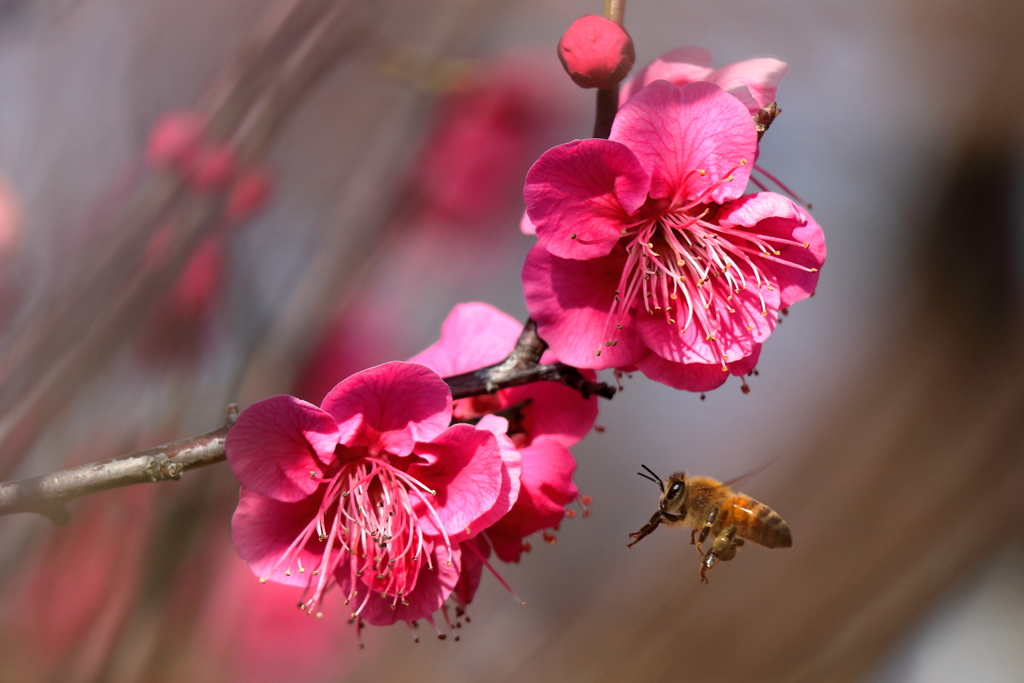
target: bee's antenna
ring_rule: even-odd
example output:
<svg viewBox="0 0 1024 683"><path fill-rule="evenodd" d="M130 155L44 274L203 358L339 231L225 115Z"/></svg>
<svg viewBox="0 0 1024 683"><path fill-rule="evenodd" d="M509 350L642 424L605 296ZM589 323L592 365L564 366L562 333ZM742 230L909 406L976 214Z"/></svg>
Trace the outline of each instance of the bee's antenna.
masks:
<svg viewBox="0 0 1024 683"><path fill-rule="evenodd" d="M640 476L659 485L659 486L663 492L665 488L664 483L660 477L656 474L648 467L642 464L641 467L649 474L645 474L641 472L636 473Z"/></svg>

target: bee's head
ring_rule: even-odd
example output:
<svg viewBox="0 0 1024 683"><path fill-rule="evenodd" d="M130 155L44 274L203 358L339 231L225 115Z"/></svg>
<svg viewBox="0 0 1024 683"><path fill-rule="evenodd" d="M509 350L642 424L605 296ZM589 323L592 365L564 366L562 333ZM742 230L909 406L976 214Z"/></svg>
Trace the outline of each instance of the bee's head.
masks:
<svg viewBox="0 0 1024 683"><path fill-rule="evenodd" d="M687 476L685 472L681 472L671 475L662 487L663 491L659 505L660 510L665 513L675 516L684 517L686 513L687 493Z"/></svg>
<svg viewBox="0 0 1024 683"><path fill-rule="evenodd" d="M687 476L685 472L674 473L666 482L645 465L641 466L648 474L637 473L641 476L659 485L661 492L659 507L661 511L674 517L684 517L686 513L686 505L687 493L686 480Z"/></svg>

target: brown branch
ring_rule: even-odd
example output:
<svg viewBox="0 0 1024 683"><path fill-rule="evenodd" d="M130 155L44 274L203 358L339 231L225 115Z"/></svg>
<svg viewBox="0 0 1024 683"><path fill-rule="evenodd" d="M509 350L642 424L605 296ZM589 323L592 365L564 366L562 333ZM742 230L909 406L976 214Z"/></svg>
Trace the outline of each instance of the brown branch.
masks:
<svg viewBox="0 0 1024 683"><path fill-rule="evenodd" d="M777 107L777 102L772 102L759 110L753 117L754 119L759 142L764 134L769 128L772 123L782 110Z"/></svg>
<svg viewBox="0 0 1024 683"><path fill-rule="evenodd" d="M231 404L225 424L211 432L99 462L91 463L28 479L0 484L0 516L22 512L34 512L49 517L54 523L63 524L71 520L65 504L72 500L109 489L138 484L180 479L185 471L221 462L226 459L225 444L227 434L237 420L239 410ZM562 363L540 364L540 359L548 345L537 335L536 324L531 318L525 325L512 352L500 363L468 373L446 378L455 399L494 393L499 390L541 381L558 382L579 391L585 398L594 395L611 399L616 392L615 387L588 379L577 369Z"/></svg>
<svg viewBox="0 0 1024 683"><path fill-rule="evenodd" d="M456 376L444 378L451 388L454 399L494 393L499 390L540 381L552 381L561 383L578 391L585 397L595 395L611 399L617 390L609 384L588 380L578 369L560 362L541 365L540 359L548 345L538 336L535 321L529 319L509 356L500 363Z"/></svg>
<svg viewBox="0 0 1024 683"><path fill-rule="evenodd" d="M224 425L211 432L125 455L102 462L91 463L41 476L14 482L0 484L0 515L22 512L34 512L45 515L58 524L68 523L70 515L65 506L67 502L91 494L114 488L136 484L180 479L183 472L223 461L226 457L224 445L227 433L236 422L238 415L237 406L230 405Z"/></svg>

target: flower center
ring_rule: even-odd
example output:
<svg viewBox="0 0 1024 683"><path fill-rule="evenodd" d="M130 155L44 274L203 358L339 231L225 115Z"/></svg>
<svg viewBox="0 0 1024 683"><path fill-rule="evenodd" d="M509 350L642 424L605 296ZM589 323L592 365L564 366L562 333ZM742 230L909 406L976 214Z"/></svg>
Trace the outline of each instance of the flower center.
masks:
<svg viewBox="0 0 1024 683"><path fill-rule="evenodd" d="M290 546L275 569L284 565L288 576L292 571L307 572L299 556L303 547L319 554L317 543L323 544L322 554L316 567L312 569L300 607L311 614L320 607L324 594L338 582L338 572L347 573L350 591L345 600L347 605L362 592L360 604L353 609L352 617L357 619L374 591L392 600L392 608L405 601L423 567L431 568L434 547L440 540L447 548L449 562L452 556L452 545L431 502L436 492L389 462L387 453L374 457L364 456L343 463L337 473L321 480L311 471L310 477L324 484L322 501L316 514ZM424 509L441 531L441 538L425 536L420 521Z"/></svg>
<svg viewBox="0 0 1024 683"><path fill-rule="evenodd" d="M618 333L630 315L643 309L650 315L662 315L668 325L677 326L680 336L695 324L723 365L730 361L719 340L723 329L731 329L737 315L749 332L755 329L754 315L768 316L769 310L763 291L774 291L774 280L762 266L765 260L812 272L816 270L783 259L776 245L810 246L791 239L758 234L736 227L723 227L713 218L718 206L705 203L710 188L697 201L685 206L668 209L657 216L625 229L619 244L626 250L627 258L607 320L605 346L616 346ZM739 305L735 296L746 290L756 292L759 311L748 305Z"/></svg>

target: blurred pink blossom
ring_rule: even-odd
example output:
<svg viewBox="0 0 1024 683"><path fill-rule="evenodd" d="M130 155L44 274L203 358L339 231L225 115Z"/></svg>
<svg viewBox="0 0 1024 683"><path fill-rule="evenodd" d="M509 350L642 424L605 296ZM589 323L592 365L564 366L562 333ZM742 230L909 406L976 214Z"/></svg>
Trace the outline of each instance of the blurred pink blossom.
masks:
<svg viewBox="0 0 1024 683"><path fill-rule="evenodd" d="M325 592L338 585L358 627L363 622L380 625L431 617L455 588L461 568L460 542L471 538L509 512L519 492L520 457L505 433L507 421L491 415L476 425L451 425L452 405L450 389L438 375L420 364L394 362L371 368L346 379L328 394L320 408L286 395L263 400L245 410L229 434L226 447L229 465L242 486L240 501L232 521L234 547L261 579L303 587L302 603L307 612L319 612Z"/></svg>
<svg viewBox="0 0 1024 683"><path fill-rule="evenodd" d="M620 107L624 104L645 86L657 80L666 80L678 86L693 82L704 81L715 83L741 101L752 115L757 113L759 109L775 101L778 85L788 69L787 63L771 58L757 58L734 63L715 69L711 68L712 57L710 52L700 47L688 46L675 49L659 57L642 69L622 85L620 92Z"/></svg>
<svg viewBox="0 0 1024 683"><path fill-rule="evenodd" d="M781 195L765 193L742 196L757 149L757 134L750 113L742 103L715 84L699 82L680 87L656 80L632 97L618 112L609 140L587 139L549 149L531 169L524 191L530 220L537 226L538 244L529 252L523 272L526 301L539 332L560 359L577 367L638 369L651 378L680 389L702 391L722 385L728 373L743 374L754 368L761 344L775 327L778 311L813 293L826 252L821 230L805 211Z"/></svg>
<svg viewBox="0 0 1024 683"><path fill-rule="evenodd" d="M585 399L575 390L554 382L537 382L455 402L453 413L456 419L471 419L515 408L512 415L505 415L510 421L509 435L522 456L521 486L519 496L511 510L485 532L498 557L507 562L519 560L525 537L542 530L556 530L566 513L566 507L580 496L572 478L576 464L568 448L582 439L593 426L598 414L597 398ZM523 326L513 318L485 303L465 303L455 307L443 323L440 341L409 360L428 366L444 377L459 374L500 362L512 349ZM548 354L544 362L555 362L555 358Z"/></svg>
<svg viewBox="0 0 1024 683"><path fill-rule="evenodd" d="M564 91L552 76L551 70L535 66L531 57L511 55L484 64L463 75L436 105L434 126L416 163L412 179L413 191L423 206L417 221L443 221L449 225L475 227L509 207L517 197L523 175L538 147L542 148L567 117Z"/></svg>
<svg viewBox="0 0 1024 683"><path fill-rule="evenodd" d="M137 350L147 359L194 355L201 349L210 321L219 301L224 278L224 267L223 238L218 234L205 239L193 252L172 286L162 297L155 302L147 317L139 336ZM151 259L164 258L157 245L150 255ZM154 239L154 246L164 235L159 232Z"/></svg>

